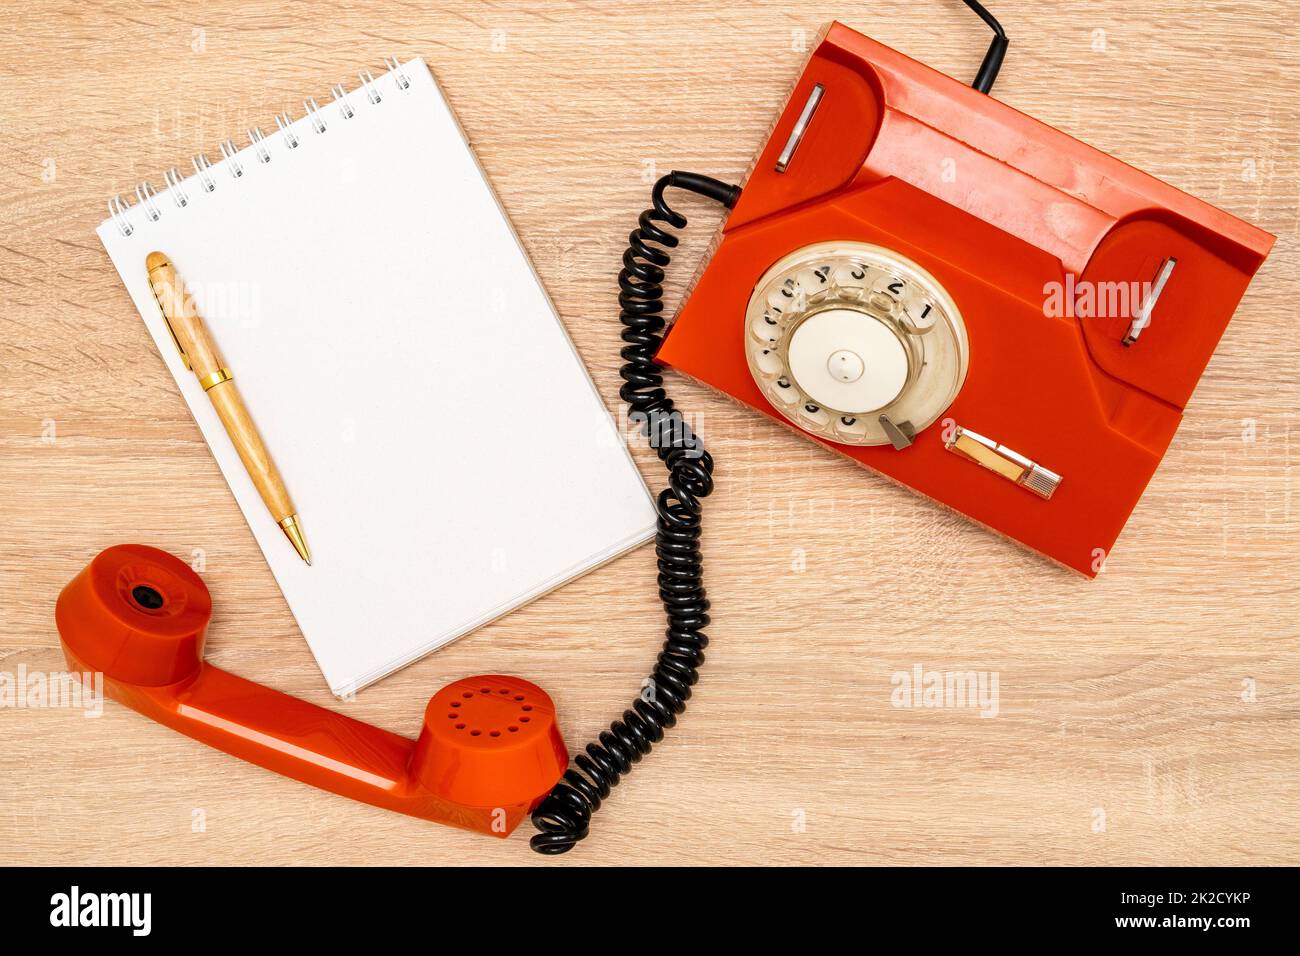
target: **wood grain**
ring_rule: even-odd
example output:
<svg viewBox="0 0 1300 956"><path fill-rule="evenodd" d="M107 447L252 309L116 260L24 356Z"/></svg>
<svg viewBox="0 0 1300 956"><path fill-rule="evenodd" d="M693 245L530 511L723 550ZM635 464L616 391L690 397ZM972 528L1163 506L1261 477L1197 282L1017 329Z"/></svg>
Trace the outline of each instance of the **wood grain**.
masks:
<svg viewBox="0 0 1300 956"><path fill-rule="evenodd" d="M1297 236L1300 225L1300 53L1287 4L1174 0L1056 4L996 0L1013 46L996 94L1008 103L1280 235L1280 242L1246 297L1192 401L1184 426L1100 578L1090 583L985 532L678 377L671 386L718 458L718 491L708 502L705 548L715 618L708 664L688 719L599 813L591 842L555 865L614 862L1205 864L1300 863L1300 589L1297 585ZM614 272L654 176L673 167L741 177L806 55L800 47L832 16L956 76L974 74L987 38L959 2L528 2L359 5L252 0L6 4L0 26L0 670L60 668L52 611L56 592L99 549L122 540L154 544L200 563L216 602L208 657L241 675L410 735L432 691L465 673L517 672L551 691L571 745L587 740L634 695L662 637L651 552L643 548L341 703L331 699L223 480L95 235L107 198L261 124L390 56L424 55L436 72L607 402L617 397ZM99 719L60 709L0 711L0 863L533 863L521 833L504 843L440 828L317 792L218 754L110 704ZM999 711L894 707L895 674L923 670L997 672ZM687 203L693 220L667 291L675 302L717 219L713 208ZM659 463L639 445L634 454L654 487Z"/></svg>

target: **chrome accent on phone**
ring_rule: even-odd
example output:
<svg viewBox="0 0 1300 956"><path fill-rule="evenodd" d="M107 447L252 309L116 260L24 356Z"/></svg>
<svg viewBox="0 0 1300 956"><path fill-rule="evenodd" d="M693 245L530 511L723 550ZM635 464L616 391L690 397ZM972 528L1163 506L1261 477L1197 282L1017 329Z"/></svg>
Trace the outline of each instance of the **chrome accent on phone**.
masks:
<svg viewBox="0 0 1300 956"><path fill-rule="evenodd" d="M950 440L945 441L945 448L950 451L1006 478L1044 499L1050 499L1062 481L1062 476L1029 459L1013 450L977 433L958 426Z"/></svg>
<svg viewBox="0 0 1300 956"><path fill-rule="evenodd" d="M1177 263L1177 259L1169 256L1161 265L1153 282L1151 290L1144 300L1122 341L1125 348L1135 344L1144 329L1149 326L1154 309Z"/></svg>
<svg viewBox="0 0 1300 956"><path fill-rule="evenodd" d="M776 173L784 173L792 160L793 156L806 132L814 113L824 94L824 86L816 83L780 154L775 167Z"/></svg>

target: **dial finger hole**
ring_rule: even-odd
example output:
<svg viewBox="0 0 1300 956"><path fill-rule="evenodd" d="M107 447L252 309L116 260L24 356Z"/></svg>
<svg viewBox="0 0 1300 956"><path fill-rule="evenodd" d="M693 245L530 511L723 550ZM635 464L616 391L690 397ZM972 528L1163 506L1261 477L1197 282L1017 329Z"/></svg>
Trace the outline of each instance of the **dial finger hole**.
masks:
<svg viewBox="0 0 1300 956"><path fill-rule="evenodd" d="M780 335L780 324L774 323L770 314L764 313L751 322L751 335L760 342L770 347L778 343Z"/></svg>
<svg viewBox="0 0 1300 956"><path fill-rule="evenodd" d="M768 391L769 398L778 406L784 408L793 408L804 401L804 397L800 391L792 385L788 377L783 375L777 378Z"/></svg>
<svg viewBox="0 0 1300 956"><path fill-rule="evenodd" d="M820 429L829 426L832 420L830 413L822 407L811 402L804 402L799 408L797 413L800 421L810 426Z"/></svg>
<svg viewBox="0 0 1300 956"><path fill-rule="evenodd" d="M837 436L847 439L859 439L866 436L868 429L868 424L866 418L859 416L841 416L834 421L834 431Z"/></svg>
<svg viewBox="0 0 1300 956"><path fill-rule="evenodd" d="M784 363L778 354L772 349L762 349L755 358L755 363L761 373L768 376L780 376L785 370Z"/></svg>

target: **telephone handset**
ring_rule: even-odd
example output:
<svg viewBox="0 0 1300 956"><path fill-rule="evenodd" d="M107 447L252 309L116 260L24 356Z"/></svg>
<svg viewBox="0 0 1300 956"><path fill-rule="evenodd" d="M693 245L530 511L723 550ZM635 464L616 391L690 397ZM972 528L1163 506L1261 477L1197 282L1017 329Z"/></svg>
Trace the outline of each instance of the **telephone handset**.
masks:
<svg viewBox="0 0 1300 956"><path fill-rule="evenodd" d="M212 607L208 589L188 564L157 548L130 544L105 549L63 589L56 604L56 621L70 670L104 674L104 694L150 718L209 745L283 775L350 798L425 819L501 837L507 836L556 783L568 761L550 697L537 686L520 678L493 675L464 678L441 689L429 700L420 734L415 741L241 678L203 661L203 645Z"/></svg>

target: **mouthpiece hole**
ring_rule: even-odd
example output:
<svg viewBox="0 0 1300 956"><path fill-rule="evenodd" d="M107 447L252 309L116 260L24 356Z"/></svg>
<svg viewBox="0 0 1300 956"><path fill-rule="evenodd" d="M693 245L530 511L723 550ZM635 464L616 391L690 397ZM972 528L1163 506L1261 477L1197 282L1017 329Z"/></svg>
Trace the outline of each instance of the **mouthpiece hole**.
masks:
<svg viewBox="0 0 1300 956"><path fill-rule="evenodd" d="M146 585L136 585L131 592L132 598L141 608L152 611L160 609L164 603L163 596L153 587Z"/></svg>

